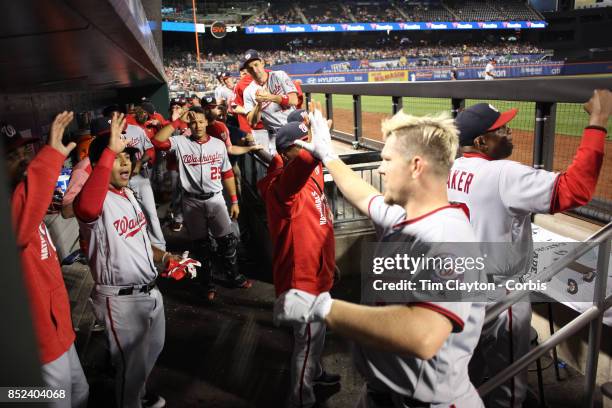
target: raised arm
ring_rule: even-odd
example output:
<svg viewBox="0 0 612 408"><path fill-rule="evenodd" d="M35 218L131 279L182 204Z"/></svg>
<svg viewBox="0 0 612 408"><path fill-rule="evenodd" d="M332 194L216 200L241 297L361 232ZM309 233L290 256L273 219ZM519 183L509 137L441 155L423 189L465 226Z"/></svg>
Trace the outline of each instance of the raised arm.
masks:
<svg viewBox="0 0 612 408"><path fill-rule="evenodd" d="M27 176L24 182L18 185L14 193L11 205L15 232L18 246L26 245L31 234L35 233L43 220L53 195L55 185L65 158L76 145L72 142L65 146L62 142L64 131L73 118L73 112L64 111L56 116L51 126L48 143L31 162L27 169Z"/></svg>
<svg viewBox="0 0 612 408"><path fill-rule="evenodd" d="M312 139L311 143L307 143L300 141L295 142L312 153L316 157L322 161L329 171L338 187L346 199L362 213L368 214L368 207L370 200L374 196L381 193L364 180L333 153L331 142L331 138L328 125L321 113L320 103L315 102L310 104L310 121L312 132Z"/></svg>
<svg viewBox="0 0 612 408"><path fill-rule="evenodd" d="M74 213L81 221L88 222L93 222L101 215L105 198L108 191L111 178L111 173L116 156L125 149L127 143L121 132L125 124L125 116L122 114L114 113L111 125L111 133L108 144L98 161L93 168L92 173L74 202Z"/></svg>
<svg viewBox="0 0 612 408"><path fill-rule="evenodd" d="M584 106L585 110L590 114L589 123L584 131L581 143L572 162L565 172L561 173L556 180L555 188L551 202L550 212L553 213L565 211L588 203L594 194L600 171L603 164L605 143L608 119L612 114L612 93L608 90L595 90L592 97Z"/></svg>
<svg viewBox="0 0 612 408"><path fill-rule="evenodd" d="M179 126L181 122L190 123L195 113L189 111L185 108L179 109L177 114L173 113L172 117L173 121L163 127L157 132L152 140L153 144L157 149L162 150L167 150L170 148L169 141L170 138Z"/></svg>

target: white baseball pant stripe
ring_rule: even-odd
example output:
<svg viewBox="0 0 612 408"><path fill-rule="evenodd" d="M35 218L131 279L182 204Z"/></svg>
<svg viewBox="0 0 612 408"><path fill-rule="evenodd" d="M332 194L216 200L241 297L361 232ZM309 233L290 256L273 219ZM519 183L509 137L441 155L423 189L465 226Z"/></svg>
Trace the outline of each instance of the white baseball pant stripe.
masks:
<svg viewBox="0 0 612 408"><path fill-rule="evenodd" d="M323 369L321 363L321 357L323 349L326 330L326 324L318 322L307 324L293 324L294 340L294 346L291 361L291 407L309 408L314 405L316 401L313 388L313 380L323 373Z"/></svg>
<svg viewBox="0 0 612 408"><path fill-rule="evenodd" d="M133 191L137 200L141 207L144 213L148 223L147 228L152 245L160 249L165 251L166 247L166 243L159 220L155 203L154 194L149 179L140 175L135 175L130 179L129 186Z"/></svg>
<svg viewBox="0 0 612 408"><path fill-rule="evenodd" d="M94 309L99 319L104 319L106 326L106 333L110 347L111 358L116 370L115 386L117 405L123 408L141 408L142 400L146 391L146 381L157 359L163 348L165 339L165 316L162 296L158 289L154 287L149 294L143 293L121 296L106 296L97 292L94 295Z"/></svg>
<svg viewBox="0 0 612 408"><path fill-rule="evenodd" d="M41 366L41 370L43 381L48 387L64 390L66 393L66 398L52 402L49 406L53 408L83 408L87 406L89 393L89 386L73 343L68 350L55 360Z"/></svg>

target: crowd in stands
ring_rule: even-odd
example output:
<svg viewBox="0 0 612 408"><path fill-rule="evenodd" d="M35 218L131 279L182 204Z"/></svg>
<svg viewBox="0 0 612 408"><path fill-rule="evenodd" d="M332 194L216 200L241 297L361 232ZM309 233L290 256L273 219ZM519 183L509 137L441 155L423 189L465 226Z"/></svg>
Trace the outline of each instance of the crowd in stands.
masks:
<svg viewBox="0 0 612 408"><path fill-rule="evenodd" d="M294 63L300 63L328 61L378 60L418 57L420 61L406 62L405 66L440 65L453 65L452 57L470 56L475 57L482 57L482 63L486 64L486 57L529 54L543 54L544 50L530 43L518 42L506 42L499 44L476 43L456 44L428 44L424 41L418 44L410 43L407 38L394 37L387 42L382 42L376 46L364 47L357 44L345 44L341 47L327 47L313 38L297 38L287 44L287 49L261 51L260 55L264 58L267 66ZM171 90L199 91L215 86L214 73L224 69L237 73L241 50L236 53L213 53L203 54L200 69L196 68L196 57L190 53L166 53L166 72ZM430 61L426 59L434 57L448 57Z"/></svg>
<svg viewBox="0 0 612 408"><path fill-rule="evenodd" d="M541 16L522 1L518 0L503 1L499 0L486 1L482 0L471 0L455 1L449 0L438 4L432 3L427 4L423 3L382 1L353 3L349 2L319 2L307 4L297 4L289 6L283 3L271 3L265 12L250 23L255 24L291 24L316 23L377 22L394 22L411 21L415 22L430 21L469 21L526 20L541 19Z"/></svg>

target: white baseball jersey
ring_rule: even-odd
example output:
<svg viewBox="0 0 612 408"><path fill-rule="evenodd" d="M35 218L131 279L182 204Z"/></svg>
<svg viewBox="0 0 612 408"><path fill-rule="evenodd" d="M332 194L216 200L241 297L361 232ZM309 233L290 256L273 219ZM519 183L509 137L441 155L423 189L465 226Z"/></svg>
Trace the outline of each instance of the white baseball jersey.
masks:
<svg viewBox="0 0 612 408"><path fill-rule="evenodd" d="M128 124L126 130L125 136L128 142L127 147L131 147L135 148L139 151L136 156L136 159L140 160L143 156L145 151L154 147L150 140L147 136L145 132L141 127L133 125ZM149 178L150 174L149 167L146 165L142 167L140 174L144 177Z"/></svg>
<svg viewBox="0 0 612 408"><path fill-rule="evenodd" d="M254 80L248 85L244 92L244 108L247 114L254 109L257 104L255 97L258 90L263 89L272 94L279 95L285 95L289 93L297 93L297 90L293 82L284 71L272 71L268 73L268 80L262 87ZM292 106L283 109L279 104L272 102L266 102L262 104L261 119L267 130L271 133L275 133L281 127L287 123L287 118L290 113L296 109Z"/></svg>
<svg viewBox="0 0 612 408"><path fill-rule="evenodd" d="M494 65L490 63L488 63L485 68L484 77L485 80L492 80L495 78L492 76L488 75L488 73L494 74Z"/></svg>
<svg viewBox="0 0 612 408"><path fill-rule="evenodd" d="M483 303L459 302L428 302L418 304L446 316L453 325L453 331L433 359L426 361L413 357L404 357L391 353L358 345L355 349L356 365L368 383L375 389L383 391L387 390L425 403L475 407L483 405L468 377L468 364L479 339L484 318L485 309ZM375 196L371 201L369 207L369 215L376 229L379 242L406 242L408 253L416 247L422 248L425 243L458 242L476 242L476 238L465 214L462 209L452 206L443 207L425 216L406 221L406 213L402 207L386 205L382 196ZM416 256L422 255L420 249Z"/></svg>
<svg viewBox="0 0 612 408"><path fill-rule="evenodd" d="M221 103L221 100L224 100L229 107L230 104L234 97L234 93L233 90L224 85L221 85L216 87L214 93L217 103Z"/></svg>
<svg viewBox="0 0 612 408"><path fill-rule="evenodd" d="M183 190L193 194L212 193L216 193L223 190L223 186L221 181L223 173L230 170L232 166L229 159L225 143L217 138L211 137L205 142L199 142L189 137L181 136L172 136L170 139L171 146L169 150L176 153L178 163L180 180Z"/></svg>
<svg viewBox="0 0 612 408"><path fill-rule="evenodd" d="M102 213L99 218L92 222L86 223L79 220L80 229L84 239L88 244L88 256L90 268L95 282L100 285L123 286L146 284L154 280L158 275L154 264L151 243L147 231L147 222L144 214L129 188L124 188L121 192L113 189L108 191L104 201Z"/></svg>
<svg viewBox="0 0 612 408"><path fill-rule="evenodd" d="M506 253L495 258L500 261L491 263L497 267L497 271L486 271L491 275L510 276L525 270L532 248L531 213L549 213L554 189L559 174L543 170L538 170L511 160L491 160L481 154L467 154L463 157L456 159L450 172L447 184L448 199L452 202L463 203L469 208L470 222L479 241L486 243L510 243L514 245L502 248Z"/></svg>

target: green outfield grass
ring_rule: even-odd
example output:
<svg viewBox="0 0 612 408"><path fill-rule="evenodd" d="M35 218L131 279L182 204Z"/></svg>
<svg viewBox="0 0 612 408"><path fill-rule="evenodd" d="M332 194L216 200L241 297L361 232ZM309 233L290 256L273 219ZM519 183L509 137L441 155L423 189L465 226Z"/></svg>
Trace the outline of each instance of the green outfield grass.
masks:
<svg viewBox="0 0 612 408"><path fill-rule="evenodd" d="M577 136L581 136L584 128L588 122L588 116L584 111L581 104L558 103L557 107L556 124L556 133ZM467 99L466 106L481 102L487 102L492 104L502 111L515 107L519 109L518 115L511 123L511 127L519 130L534 131L535 103L531 102L486 101ZM420 116L443 111L451 111L451 99L406 97L403 100L404 112ZM390 115L392 111L391 97L366 96L362 98L362 112L382 113ZM352 95L333 95L333 108L348 109L352 111L353 107ZM323 107L325 102L323 94L313 94L313 99L322 103ZM612 131L612 119L608 124L608 129ZM609 131L608 140L612 137Z"/></svg>

